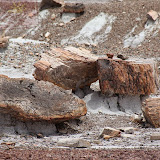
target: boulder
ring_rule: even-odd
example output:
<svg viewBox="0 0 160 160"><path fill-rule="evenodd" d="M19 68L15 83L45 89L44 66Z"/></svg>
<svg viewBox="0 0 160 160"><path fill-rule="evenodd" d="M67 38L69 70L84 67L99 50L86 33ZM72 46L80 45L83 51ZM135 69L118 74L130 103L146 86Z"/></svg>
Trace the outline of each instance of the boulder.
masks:
<svg viewBox="0 0 160 160"><path fill-rule="evenodd" d="M64 5L64 1L62 0L42 0L40 4L40 10L41 10L49 8L62 7L60 6Z"/></svg>
<svg viewBox="0 0 160 160"><path fill-rule="evenodd" d="M9 114L13 117L15 117L20 120L23 121L30 121L28 120L37 121L46 121L59 122L71 119L78 118L86 114L87 110L84 102L78 98L73 96L72 94L65 90L48 82L31 80L32 79L18 78L9 78L6 76L2 76L1 74L0 79L0 92L1 90L0 99L0 112L2 113Z"/></svg>
<svg viewBox="0 0 160 160"><path fill-rule="evenodd" d="M158 128L160 127L160 97L150 97L146 99L142 104L142 110L145 118L147 122L148 122L155 127Z"/></svg>
<svg viewBox="0 0 160 160"><path fill-rule="evenodd" d="M91 54L89 51L82 48L80 49L72 47L68 47L64 49L56 48L52 48L50 52L49 50L47 53L42 54L42 56L41 60L35 63L34 65L36 69L34 75L35 79L40 80L48 81L53 83L65 89L71 89L75 90L78 88L82 88L86 86L90 86L90 84L98 80L97 68L96 64L97 56Z"/></svg>
<svg viewBox="0 0 160 160"><path fill-rule="evenodd" d="M63 8L63 12L68 13L83 13L85 11L85 7L83 3L65 3L65 4Z"/></svg>
<svg viewBox="0 0 160 160"><path fill-rule="evenodd" d="M101 58L97 60L98 70L98 75L100 83L100 86L102 93L111 96L114 94L129 95L148 95L152 93L156 93L157 91L158 79L157 72L157 68L155 63L154 60L149 59L149 60L145 59L141 60L132 59L134 60L126 60L128 61L118 59L102 58Z"/></svg>

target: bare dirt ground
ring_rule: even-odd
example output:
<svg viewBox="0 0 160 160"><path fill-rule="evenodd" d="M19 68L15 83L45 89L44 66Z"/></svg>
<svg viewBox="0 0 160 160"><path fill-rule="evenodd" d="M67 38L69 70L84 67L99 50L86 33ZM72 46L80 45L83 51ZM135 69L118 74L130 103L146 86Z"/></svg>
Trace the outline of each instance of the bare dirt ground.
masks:
<svg viewBox="0 0 160 160"><path fill-rule="evenodd" d="M61 45L61 41L70 37L76 36L86 23L102 12L115 16L116 20L112 25L112 30L104 41L95 45L82 44L72 43L73 46L86 48L94 54L104 54L108 53L121 54L132 57L141 57L145 58L150 57L155 58L160 61L160 49L159 44L160 32L159 28L154 28L156 34L150 34L146 31L148 35L145 38L145 40L135 47L130 47L124 48L124 43L125 37L135 26L135 30L131 34L131 36L135 37L145 30L145 25L147 20L146 15L148 11L152 9L160 13L160 0L124 0L122 1L113 1L103 4L86 4L86 9L85 13L69 23L63 23L61 19L62 15L62 8L49 9L39 17L38 4L26 3L20 7L18 12L15 11L16 7L12 4L3 2L0 8L0 34L4 34L12 38L12 43L11 40L8 49L4 50L0 50L0 73L6 74L15 77L22 76L32 78L33 66L34 62L40 59L40 54L48 50L52 44L56 47L63 47L70 44ZM79 121L70 122L71 126L75 129L75 132L68 130L66 134L58 133L52 136L39 139L34 135L28 136L24 135L20 136L18 135L11 136L5 135L1 135L0 142L0 159L34 159L58 159L56 160L63 159L69 160L76 159L96 160L103 159L115 159L154 160L160 159L160 154L159 150L160 146L160 141L150 141L150 135L155 132L160 132L160 129L155 129L150 126L144 126L132 122L130 116L122 115L110 115L101 113L97 114L91 114L89 113ZM111 127L115 128L124 127L132 127L131 126L139 129L131 137L115 138L105 141L101 139L98 139L98 137L104 127ZM92 146L92 149L71 149L67 148L63 149L57 149L57 139L64 137L80 137L89 140ZM29 43L29 42L22 43L22 39L19 39L17 43L13 38L17 38L18 37L35 40L46 43L42 44L38 42ZM15 147L9 147L3 144L5 142L11 142L15 143ZM47 40L44 36L46 32L50 32L51 36ZM53 14L57 17L54 20L51 18ZM95 32L94 36L97 36Z"/></svg>

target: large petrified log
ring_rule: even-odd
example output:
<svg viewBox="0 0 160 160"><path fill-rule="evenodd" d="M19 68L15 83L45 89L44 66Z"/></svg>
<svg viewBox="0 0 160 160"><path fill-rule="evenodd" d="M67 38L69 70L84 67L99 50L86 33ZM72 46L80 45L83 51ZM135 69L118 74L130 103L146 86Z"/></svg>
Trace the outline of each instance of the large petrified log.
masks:
<svg viewBox="0 0 160 160"><path fill-rule="evenodd" d="M142 109L145 119L152 125L157 128L159 128L160 126L160 97L150 97L146 99L142 104Z"/></svg>
<svg viewBox="0 0 160 160"><path fill-rule="evenodd" d="M120 94L125 95L123 94L132 95L148 95L157 91L157 86L158 80L157 71L155 67L155 62L150 59L149 61L145 60L141 61L135 60L130 61L126 61L118 59L101 58L100 60L99 58L97 62L98 66L98 74L100 82L100 86L102 93L106 94L107 95Z"/></svg>
<svg viewBox="0 0 160 160"><path fill-rule="evenodd" d="M10 78L1 75L0 78L0 92L1 90L0 99L0 112L2 113L6 113L23 121L30 121L28 120L37 121L45 120L47 121L58 122L76 118L80 117L86 114L87 110L84 101L74 96L63 89L48 82L32 80L30 79L24 79L16 78L18 79Z"/></svg>
<svg viewBox="0 0 160 160"><path fill-rule="evenodd" d="M97 69L96 64L97 56L93 55L87 50L83 49L79 49L72 47L68 47L64 49L56 48L52 48L48 53L42 54L42 56L41 60L35 63L34 65L36 69L34 75L35 79L40 80L48 81L53 83L63 88L76 90L78 88L83 88L84 86L88 86L92 83L96 81L98 78Z"/></svg>

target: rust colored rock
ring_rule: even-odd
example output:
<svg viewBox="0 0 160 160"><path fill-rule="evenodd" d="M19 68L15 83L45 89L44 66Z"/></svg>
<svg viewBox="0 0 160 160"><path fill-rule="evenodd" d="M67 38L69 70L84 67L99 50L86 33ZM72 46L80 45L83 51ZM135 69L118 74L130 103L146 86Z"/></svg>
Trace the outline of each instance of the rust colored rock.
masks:
<svg viewBox="0 0 160 160"><path fill-rule="evenodd" d="M105 54L107 55L107 57L112 59L114 55L115 54L109 53Z"/></svg>
<svg viewBox="0 0 160 160"><path fill-rule="evenodd" d="M158 17L159 16L157 12L153 10L150 10L147 14L147 18L150 19L154 21L156 21Z"/></svg>
<svg viewBox="0 0 160 160"><path fill-rule="evenodd" d="M149 97L151 98L147 98L142 104L142 109L144 116L146 120L147 121L152 125L157 128L159 128L160 126L160 97Z"/></svg>
<svg viewBox="0 0 160 160"><path fill-rule="evenodd" d="M126 95L124 94L131 95L148 95L157 91L157 85L156 87L157 77L157 73L154 69L154 65L151 64L154 63L150 58L149 63L147 60L139 61L138 60L130 61L117 60L101 58L102 59L98 59L97 63L98 67L98 74L100 82L100 86L102 93L108 95L119 94Z"/></svg>
<svg viewBox="0 0 160 160"><path fill-rule="evenodd" d="M63 12L68 13L83 13L85 11L85 7L83 3L66 3L63 8Z"/></svg>
<svg viewBox="0 0 160 160"><path fill-rule="evenodd" d="M41 61L36 62L34 65L36 69L34 75L35 79L40 80L48 81L53 83L65 89L71 89L75 90L78 88L83 88L84 86L88 86L92 83L98 80L97 68L96 64L97 56L93 55L87 50L83 49L84 48L79 49L72 47L68 47L64 49L56 48L52 48L48 53L42 54L42 56ZM47 67L45 63L49 64L47 65Z"/></svg>
<svg viewBox="0 0 160 160"><path fill-rule="evenodd" d="M80 117L86 114L87 110L84 102L78 98L73 96L71 93L69 93L63 89L48 82L32 80L31 79L9 78L6 76L2 76L1 74L0 79L0 92L1 90L0 99L0 112L9 114L14 117L20 120L25 121L39 121L43 120L55 122L59 122Z"/></svg>
<svg viewBox="0 0 160 160"><path fill-rule="evenodd" d="M60 7L63 5L64 5L64 1L62 0L42 0L40 4L40 10L42 10L47 8L51 8Z"/></svg>

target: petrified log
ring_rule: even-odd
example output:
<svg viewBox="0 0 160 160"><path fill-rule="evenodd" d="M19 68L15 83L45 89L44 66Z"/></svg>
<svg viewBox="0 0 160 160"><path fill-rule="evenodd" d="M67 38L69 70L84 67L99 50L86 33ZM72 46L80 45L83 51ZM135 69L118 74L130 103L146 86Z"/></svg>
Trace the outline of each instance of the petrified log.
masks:
<svg viewBox="0 0 160 160"><path fill-rule="evenodd" d="M146 120L152 125L157 128L159 128L160 126L160 97L150 97L146 99L142 104L142 108L143 114Z"/></svg>
<svg viewBox="0 0 160 160"><path fill-rule="evenodd" d="M30 121L28 120L36 121L47 120L45 121L59 122L80 117L86 114L87 110L84 102L78 98L73 96L71 93L69 93L63 89L48 82L32 80L30 79L10 78L1 75L0 78L0 92L1 90L0 99L0 112L2 113L6 113L23 121Z"/></svg>
<svg viewBox="0 0 160 160"><path fill-rule="evenodd" d="M100 82L100 86L102 93L108 95L119 94L126 95L124 94L131 95L148 95L157 91L157 86L158 80L157 71L155 67L155 62L151 60L151 59L147 61L148 60L139 61L137 60L127 61L116 59L109 59L101 58L100 60L99 58L97 62L98 66L98 74Z"/></svg>
<svg viewBox="0 0 160 160"><path fill-rule="evenodd" d="M83 49L79 49L72 47L68 47L64 49L56 48L52 48L48 53L42 54L42 56L41 60L35 63L34 65L36 69L34 75L35 79L40 80L48 81L53 83L65 89L71 89L75 90L78 88L83 88L84 86L88 86L92 83L96 81L97 81L98 77L96 64L97 56L93 55L87 50Z"/></svg>
<svg viewBox="0 0 160 160"><path fill-rule="evenodd" d="M61 7L63 4L64 6L64 1L62 0L42 0L40 4L40 11L44 9L50 8Z"/></svg>
<svg viewBox="0 0 160 160"><path fill-rule="evenodd" d="M85 7L83 3L65 3L64 7L63 8L63 12L68 13L83 13L85 9Z"/></svg>

